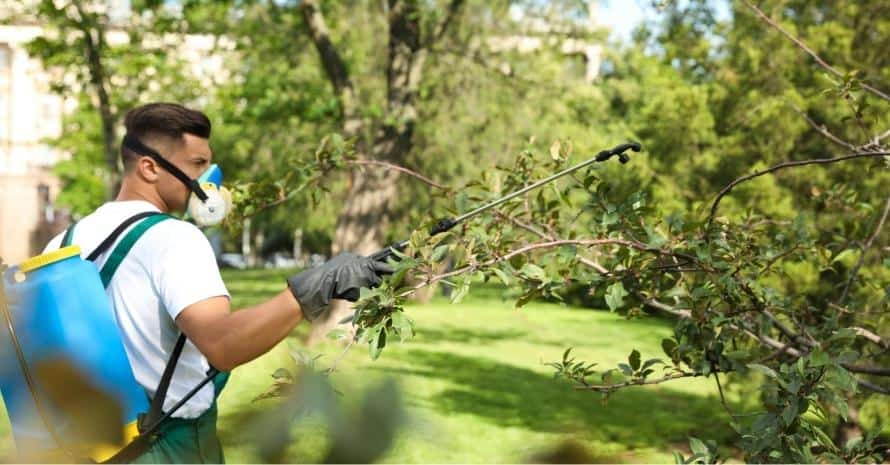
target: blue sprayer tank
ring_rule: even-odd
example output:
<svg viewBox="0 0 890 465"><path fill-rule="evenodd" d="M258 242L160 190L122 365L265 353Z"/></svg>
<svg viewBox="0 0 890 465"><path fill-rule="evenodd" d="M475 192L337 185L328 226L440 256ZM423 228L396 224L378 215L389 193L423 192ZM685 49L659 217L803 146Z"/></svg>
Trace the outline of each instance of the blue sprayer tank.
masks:
<svg viewBox="0 0 890 465"><path fill-rule="evenodd" d="M41 363L61 361L76 369L88 383L104 392L122 408L124 437L129 441L136 433L137 415L148 411L147 394L135 379L126 354L112 308L95 265L81 258L79 246L69 246L25 261L20 266L7 269L2 277L8 311L0 307L0 354L0 390L8 412L17 449L22 453L44 449L51 450L59 447L46 424L50 421L57 434L64 436L72 425L60 409L54 405L35 376L35 368ZM89 455L96 460L103 460L121 448L122 444L90 450Z"/></svg>

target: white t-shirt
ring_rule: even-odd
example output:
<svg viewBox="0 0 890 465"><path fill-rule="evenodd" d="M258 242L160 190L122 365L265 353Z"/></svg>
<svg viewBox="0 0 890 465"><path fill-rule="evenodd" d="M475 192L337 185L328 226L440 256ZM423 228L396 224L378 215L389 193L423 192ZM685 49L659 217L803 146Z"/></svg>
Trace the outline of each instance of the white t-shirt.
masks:
<svg viewBox="0 0 890 465"><path fill-rule="evenodd" d="M120 265L106 290L112 305L129 361L137 381L153 396L180 332L174 320L183 309L195 303L216 296L229 296L220 274L210 242L197 227L184 221L167 219L149 228L135 244ZM147 201L108 202L77 223L74 230L72 243L81 247L81 256L85 258L126 219L141 212L159 210ZM166 412L207 376L209 362L191 342L187 340L174 373L163 408ZM196 418L209 408L214 398L213 383L208 383L175 413L173 417ZM64 233L52 239L44 251L51 251L60 247ZM116 244L95 261L100 270ZM126 231L118 237L118 242L126 235Z"/></svg>

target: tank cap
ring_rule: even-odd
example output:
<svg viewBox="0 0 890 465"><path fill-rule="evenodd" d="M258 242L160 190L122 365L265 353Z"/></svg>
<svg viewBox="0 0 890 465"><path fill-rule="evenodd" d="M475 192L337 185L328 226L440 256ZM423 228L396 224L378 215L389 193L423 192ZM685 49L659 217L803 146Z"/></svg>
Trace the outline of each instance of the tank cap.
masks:
<svg viewBox="0 0 890 465"><path fill-rule="evenodd" d="M81 248L77 245L73 245L71 246L63 247L57 250L33 257L24 261L20 264L19 269L22 272L27 273L43 267L74 256L79 256L81 253Z"/></svg>

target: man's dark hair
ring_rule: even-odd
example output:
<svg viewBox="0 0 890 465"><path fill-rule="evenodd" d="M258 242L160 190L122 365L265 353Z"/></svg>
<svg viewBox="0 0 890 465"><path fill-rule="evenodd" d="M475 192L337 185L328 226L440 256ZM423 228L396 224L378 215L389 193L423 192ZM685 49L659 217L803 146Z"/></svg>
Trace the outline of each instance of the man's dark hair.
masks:
<svg viewBox="0 0 890 465"><path fill-rule="evenodd" d="M126 114L124 123L127 133L135 137L145 144L159 151L164 155L161 147L154 146L166 138L175 143L181 141L184 134L188 133L208 140L211 132L211 124L209 118L202 112L190 109L175 103L160 102L147 104L133 109ZM142 155L121 146L121 158L126 169Z"/></svg>

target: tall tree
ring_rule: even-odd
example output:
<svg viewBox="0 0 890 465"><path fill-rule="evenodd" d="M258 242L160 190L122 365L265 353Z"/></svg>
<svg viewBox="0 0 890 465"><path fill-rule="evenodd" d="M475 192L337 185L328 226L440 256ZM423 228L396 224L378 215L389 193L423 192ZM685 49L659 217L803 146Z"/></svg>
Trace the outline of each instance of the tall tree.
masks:
<svg viewBox="0 0 890 465"><path fill-rule="evenodd" d="M339 100L342 113L342 128L346 137L357 137L357 150L360 157L403 165L413 146L413 138L419 112L417 97L429 48L442 39L461 10L463 0L451 0L442 19L423 35L421 26L422 12L418 0L387 0L387 29L388 51L384 70L386 78L386 93L383 117L376 128L368 124L361 117L352 76L332 38L319 2L315 0L301 2L301 12L327 77ZM334 254L347 250L365 254L372 253L383 245L390 212L398 192L396 181L399 176L398 170L365 172L351 177L345 204L338 217L332 248ZM348 309L343 305L336 305L329 314L328 322L340 321ZM315 334L325 333L330 323L316 326Z"/></svg>
<svg viewBox="0 0 890 465"><path fill-rule="evenodd" d="M102 143L107 173L106 198L111 199L116 193L119 174L117 154L116 119L109 94L108 85L109 74L105 62L108 53L107 32L109 27L108 2L89 0L73 0L62 3L49 0L40 0L35 14L47 31L29 44L29 51L40 57L47 66L64 68L64 72L73 72L79 78L84 78L89 84L89 92L93 98L102 123Z"/></svg>
<svg viewBox="0 0 890 465"><path fill-rule="evenodd" d="M40 0L24 19L35 21L43 27L43 33L27 44L28 53L42 61L44 67L54 75L53 90L78 102L74 112L65 116L62 136L53 144L72 153L72 159L59 165L57 170L66 184L61 202L75 208L77 214L86 213L103 201L114 197L119 186L120 168L118 161L118 129L122 113L145 99L158 99L188 101L194 98L197 87L193 77L186 73L182 58L171 52L179 42L171 43L163 41L164 32L152 19L164 19L162 7L155 2L135 2L131 11L111 12L109 2L100 0L74 0L63 2ZM103 185L101 198L95 188L97 181ZM124 13L130 16L112 17L114 13ZM69 193L81 194L74 199Z"/></svg>

